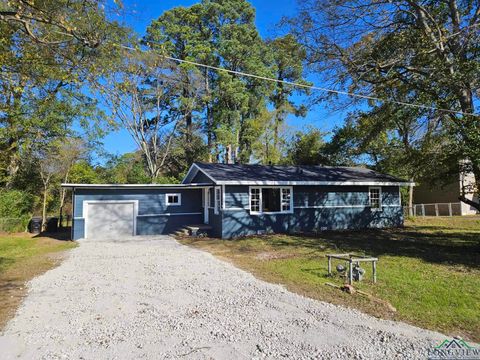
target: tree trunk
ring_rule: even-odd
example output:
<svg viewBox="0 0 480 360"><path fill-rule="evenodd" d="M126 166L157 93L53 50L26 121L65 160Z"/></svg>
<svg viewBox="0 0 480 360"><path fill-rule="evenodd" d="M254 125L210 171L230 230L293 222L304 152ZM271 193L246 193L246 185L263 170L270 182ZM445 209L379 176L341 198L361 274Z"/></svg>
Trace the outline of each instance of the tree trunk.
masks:
<svg viewBox="0 0 480 360"><path fill-rule="evenodd" d="M413 216L413 198L414 186L412 183L409 187L409 195L408 210L409 216ZM413 184L413 178L412 178L410 180Z"/></svg>
<svg viewBox="0 0 480 360"><path fill-rule="evenodd" d="M20 167L19 164L20 160L19 158L17 140L12 138L9 142L9 150L8 148L9 156L9 160L7 170L7 180L5 186L7 188L11 188L13 185L13 183Z"/></svg>
<svg viewBox="0 0 480 360"><path fill-rule="evenodd" d="M42 227L41 225L42 232L46 231L47 227L47 220L46 209L48 193L48 183L47 183L45 184L44 185L43 198L42 217Z"/></svg>
<svg viewBox="0 0 480 360"><path fill-rule="evenodd" d="M459 197L459 200L473 207L478 211L480 211L480 191L479 193L480 187L480 164L472 162L472 172L475 178L474 184L468 188L462 184L461 193ZM477 201L471 200L466 197L467 193L477 193Z"/></svg>
<svg viewBox="0 0 480 360"><path fill-rule="evenodd" d="M462 139L466 146L468 154L466 154L471 166L472 172L475 178L474 189L469 189L466 191L476 192L478 195L480 190L480 161L479 150L480 146L479 137L479 130L480 122L477 117L465 114L461 120L463 123L460 128ZM475 110L473 100L473 94L470 87L465 87L458 90L458 96L462 111L465 113L474 113ZM466 198L464 188L462 188L462 192L458 199L480 211L480 196L476 202Z"/></svg>
<svg viewBox="0 0 480 360"><path fill-rule="evenodd" d="M58 227L61 228L63 227L63 211L66 195L66 189L62 188L61 190L60 201L59 210Z"/></svg>
<svg viewBox="0 0 480 360"><path fill-rule="evenodd" d="M232 162L232 146L233 145L229 144L226 146L225 153L225 163L227 164L231 164Z"/></svg>
<svg viewBox="0 0 480 360"><path fill-rule="evenodd" d="M213 142L213 112L210 103L210 87L208 75L208 71L209 70L205 69L205 91L207 96L206 109L206 126L207 140L208 158L208 162L212 162Z"/></svg>
<svg viewBox="0 0 480 360"><path fill-rule="evenodd" d="M279 153L278 144L278 140L279 128L280 120L278 116L276 116L274 122L274 129L273 148L276 153Z"/></svg>

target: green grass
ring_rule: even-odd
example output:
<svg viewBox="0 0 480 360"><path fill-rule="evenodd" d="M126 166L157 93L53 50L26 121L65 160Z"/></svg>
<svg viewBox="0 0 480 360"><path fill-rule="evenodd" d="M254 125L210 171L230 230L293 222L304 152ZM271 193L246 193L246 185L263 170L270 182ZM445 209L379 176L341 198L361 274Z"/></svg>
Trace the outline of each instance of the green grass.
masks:
<svg viewBox="0 0 480 360"><path fill-rule="evenodd" d="M75 242L57 240L45 237L32 237L25 234L12 234L4 235L0 234L0 329L11 319L26 292L25 283L34 277L39 275L57 265L61 257L55 255L64 250L72 248L76 246Z"/></svg>
<svg viewBox="0 0 480 360"><path fill-rule="evenodd" d="M183 242L205 249L216 255L229 260L265 280L285 284L289 289L310 297L355 308L379 317L405 321L422 327L460 336L476 341L480 340L480 226L479 220L460 218L423 218L408 222L404 229L339 232L325 232L315 237L301 236L273 235L247 238L234 241L225 241L213 239L201 240L184 239ZM326 253L350 252L378 257L378 281L375 285L371 280L371 269L369 265L362 265L367 270L365 281L354 283L355 287L389 303L398 310L393 313L384 303L356 294L350 295L324 284L329 282L341 285L345 280L339 276L327 277Z"/></svg>
<svg viewBox="0 0 480 360"><path fill-rule="evenodd" d="M44 238L36 238L14 235L4 235L0 237L0 274L16 263L34 256L40 256L49 253L65 250L74 247L75 243L68 241L60 241L51 239L47 240Z"/></svg>

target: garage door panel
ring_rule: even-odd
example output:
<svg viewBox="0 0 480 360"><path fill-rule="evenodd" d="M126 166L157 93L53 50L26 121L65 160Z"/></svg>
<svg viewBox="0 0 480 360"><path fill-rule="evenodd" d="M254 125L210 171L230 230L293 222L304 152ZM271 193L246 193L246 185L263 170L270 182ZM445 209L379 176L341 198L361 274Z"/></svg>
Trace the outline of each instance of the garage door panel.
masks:
<svg viewBox="0 0 480 360"><path fill-rule="evenodd" d="M132 202L126 203L104 202L96 202L94 203L88 203L87 218L87 238L108 238L134 235L134 218L135 204Z"/></svg>

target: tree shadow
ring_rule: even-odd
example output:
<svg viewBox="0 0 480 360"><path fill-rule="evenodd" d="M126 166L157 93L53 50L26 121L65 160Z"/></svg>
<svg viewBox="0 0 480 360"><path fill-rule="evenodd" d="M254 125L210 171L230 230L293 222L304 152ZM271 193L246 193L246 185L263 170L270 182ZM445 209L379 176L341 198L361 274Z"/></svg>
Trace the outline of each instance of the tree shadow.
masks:
<svg viewBox="0 0 480 360"><path fill-rule="evenodd" d="M46 237L57 240L64 241L70 241L72 240L71 231L71 227L63 227L54 232L50 232L46 231L47 232L42 232L33 236L33 238Z"/></svg>
<svg viewBox="0 0 480 360"><path fill-rule="evenodd" d="M428 262L452 265L453 264L462 265L474 268L480 268L480 235L473 233L423 233L401 229L389 229L385 230L374 229L370 230L344 231L329 231L318 234L305 234L286 237L279 237L271 242L271 247L287 247L309 248L313 250L324 252L326 243L332 248L345 252L364 253L375 257L384 256L403 256L421 259Z"/></svg>

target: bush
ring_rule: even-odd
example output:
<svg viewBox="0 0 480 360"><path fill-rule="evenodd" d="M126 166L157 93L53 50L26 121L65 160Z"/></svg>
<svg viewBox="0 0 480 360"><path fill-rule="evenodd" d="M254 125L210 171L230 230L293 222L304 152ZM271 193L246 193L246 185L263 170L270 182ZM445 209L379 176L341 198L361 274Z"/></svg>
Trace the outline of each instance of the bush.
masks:
<svg viewBox="0 0 480 360"><path fill-rule="evenodd" d="M34 198L31 194L18 190L2 190L0 193L0 231L13 232L25 231L32 214L32 208L34 204Z"/></svg>
<svg viewBox="0 0 480 360"><path fill-rule="evenodd" d="M31 218L30 214L21 217L15 218L8 218L0 217L0 232L6 232L10 233L17 232L22 232L26 231Z"/></svg>

